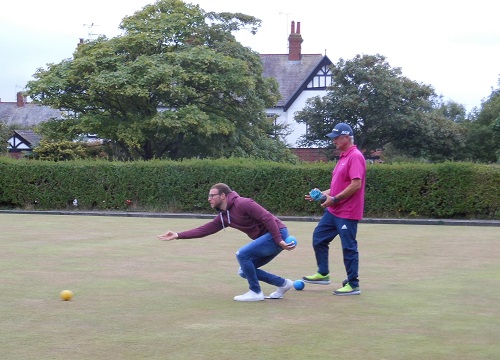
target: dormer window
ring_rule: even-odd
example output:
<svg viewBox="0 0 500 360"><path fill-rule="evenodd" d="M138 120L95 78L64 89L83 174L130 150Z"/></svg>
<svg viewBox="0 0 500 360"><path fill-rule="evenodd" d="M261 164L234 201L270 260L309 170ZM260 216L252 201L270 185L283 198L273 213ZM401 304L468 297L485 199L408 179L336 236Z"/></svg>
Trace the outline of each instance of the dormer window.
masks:
<svg viewBox="0 0 500 360"><path fill-rule="evenodd" d="M307 86L307 89L324 89L332 84L332 73L329 67L330 66L323 66L313 78L309 83Z"/></svg>

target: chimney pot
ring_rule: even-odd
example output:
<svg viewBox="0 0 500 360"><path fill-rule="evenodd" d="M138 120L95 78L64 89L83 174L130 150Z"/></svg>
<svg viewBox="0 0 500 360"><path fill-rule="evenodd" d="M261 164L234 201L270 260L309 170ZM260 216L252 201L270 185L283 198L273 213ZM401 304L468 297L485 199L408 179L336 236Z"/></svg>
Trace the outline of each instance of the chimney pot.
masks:
<svg viewBox="0 0 500 360"><path fill-rule="evenodd" d="M24 107L25 103L25 97L24 97L22 92L17 92L17 106L20 107Z"/></svg>
<svg viewBox="0 0 500 360"><path fill-rule="evenodd" d="M300 22L297 23L297 33L295 33L295 23L296 22L292 21L291 26L291 33L288 38L289 42L289 53L288 60L291 61L300 61L301 59L301 44L303 40L300 34Z"/></svg>

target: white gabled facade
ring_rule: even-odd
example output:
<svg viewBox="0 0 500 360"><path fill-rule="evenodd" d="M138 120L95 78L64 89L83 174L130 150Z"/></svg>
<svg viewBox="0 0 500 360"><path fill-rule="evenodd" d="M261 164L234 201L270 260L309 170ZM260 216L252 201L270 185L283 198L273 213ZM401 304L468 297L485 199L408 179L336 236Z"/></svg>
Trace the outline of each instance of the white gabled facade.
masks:
<svg viewBox="0 0 500 360"><path fill-rule="evenodd" d="M14 133L12 137L8 139L7 144L8 152L11 157L18 158L22 156L23 152L31 153L34 147L38 146L41 139L40 135L31 130L14 130Z"/></svg>
<svg viewBox="0 0 500 360"><path fill-rule="evenodd" d="M7 142L8 144L7 149L8 147L9 152L20 151L31 151L31 147L30 146L25 140L21 138L16 134L10 138Z"/></svg>
<svg viewBox="0 0 500 360"><path fill-rule="evenodd" d="M278 83L280 93L282 97L278 102L275 107L266 109L267 116L277 115L276 124L287 124L291 130L291 134L284 139L291 147L296 147L298 138L305 134L307 130L305 124L298 124L294 117L296 112L302 110L305 106L308 99L318 96L322 97L327 94L327 87L331 85L332 78L330 67L332 63L328 57L320 54L301 54L301 48L302 38L300 34L300 23L297 23L297 29L295 29L295 23L291 22L291 33L289 37L289 54L261 54L264 70L263 76L275 78Z"/></svg>
<svg viewBox="0 0 500 360"><path fill-rule="evenodd" d="M314 90L312 91L303 91L290 106L287 111L283 111L283 108L270 108L266 109L266 113L269 115L273 114L278 116L276 120L277 124L284 124L288 125L291 132L285 139L286 143L292 147L296 147L300 136L306 134L307 128L304 123L298 123L295 119L295 113L304 109L306 105L307 100L316 96L324 96L326 92L319 90Z"/></svg>

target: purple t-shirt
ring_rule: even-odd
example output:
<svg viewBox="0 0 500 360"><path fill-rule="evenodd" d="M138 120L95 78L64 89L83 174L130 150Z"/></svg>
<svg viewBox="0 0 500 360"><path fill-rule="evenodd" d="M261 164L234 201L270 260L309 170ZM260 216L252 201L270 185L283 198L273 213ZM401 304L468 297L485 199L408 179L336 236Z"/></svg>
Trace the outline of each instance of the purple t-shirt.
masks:
<svg viewBox="0 0 500 360"><path fill-rule="evenodd" d="M361 220L363 216L366 179L366 162L362 153L361 153L354 144L348 151L342 153L332 173L332 178L330 188L330 196L337 195L349 185L353 179L361 179L363 186L351 196L327 208L328 211L335 216L346 219L355 220Z"/></svg>

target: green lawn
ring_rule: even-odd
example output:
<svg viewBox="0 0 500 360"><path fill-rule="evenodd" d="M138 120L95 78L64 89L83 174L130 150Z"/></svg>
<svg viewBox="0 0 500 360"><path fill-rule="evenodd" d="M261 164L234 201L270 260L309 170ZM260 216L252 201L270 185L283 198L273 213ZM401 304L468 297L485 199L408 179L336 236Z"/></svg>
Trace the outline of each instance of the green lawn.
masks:
<svg viewBox="0 0 500 360"><path fill-rule="evenodd" d="M232 298L247 291L246 281L237 275L236 250L247 242L245 235L231 228L203 239L162 242L155 237L168 229L182 230L207 222L201 219L173 219L90 216L0 214L0 358L5 359L301 359L496 359L500 357L500 231L498 227L359 224L361 296L337 297L331 294L345 277L338 239L331 246L331 269L334 283L327 286L306 284L304 291L290 290L282 300L268 300L256 303L236 303ZM280 254L266 269L294 280L317 271L310 241L315 222L287 222L291 233L300 241L296 250ZM59 300L59 291L70 288L76 296L70 301ZM275 289L265 283L262 288L267 295Z"/></svg>

